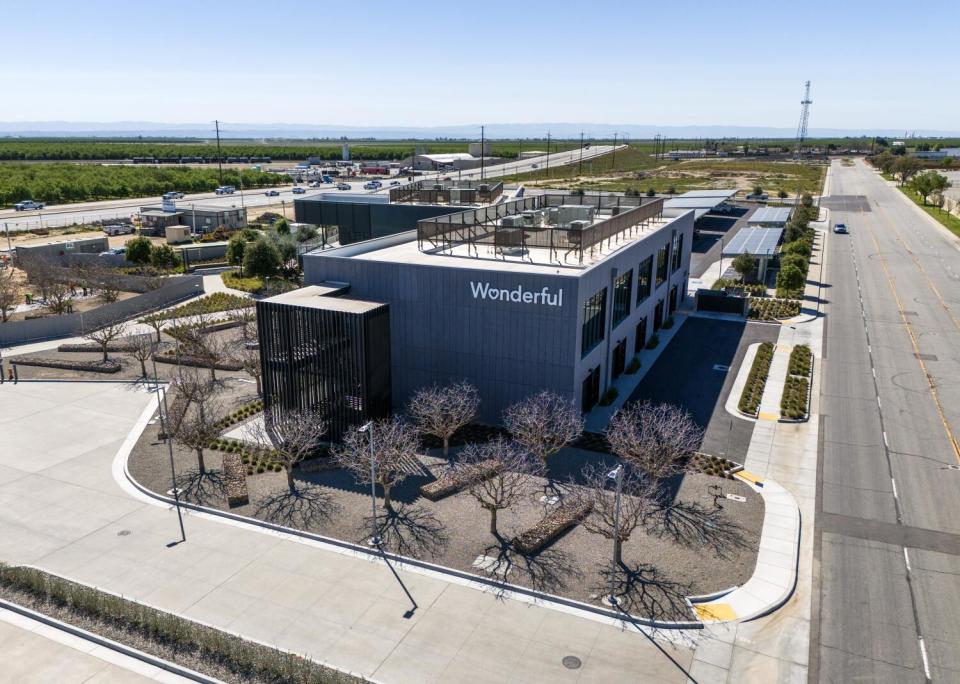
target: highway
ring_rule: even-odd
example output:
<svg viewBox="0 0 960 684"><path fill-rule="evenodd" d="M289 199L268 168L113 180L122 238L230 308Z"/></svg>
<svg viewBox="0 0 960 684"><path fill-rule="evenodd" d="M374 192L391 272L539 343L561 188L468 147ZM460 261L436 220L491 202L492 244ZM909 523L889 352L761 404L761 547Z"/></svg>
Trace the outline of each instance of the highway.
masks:
<svg viewBox="0 0 960 684"><path fill-rule="evenodd" d="M11 233L42 227L58 227L97 221L129 218L145 205L160 204L161 197L140 198L47 206L42 211L18 212L12 209L0 210L0 228L6 227ZM211 192L187 195L177 202L178 208L188 208L193 203L226 208L241 207L261 207L289 202L292 206L293 200L336 190L334 185L326 185L319 188L308 188L306 194L294 195L291 185L277 187L281 194L277 197L267 197L264 189L249 189L230 195L217 195ZM482 174L486 178L495 178L547 168L547 155L485 167ZM554 167L578 163L580 159L580 149L549 154L549 166ZM613 151L613 145L592 146L583 151L583 161L589 160ZM465 180L478 180L482 171L478 168L466 171L441 173L440 177L450 177ZM352 192L368 192L361 187L368 179L348 181ZM407 181L398 177L386 178L383 187L377 192L387 192L391 180ZM416 177L427 181L438 177L434 173ZM616 149L623 149L626 145L619 145Z"/></svg>
<svg viewBox="0 0 960 684"><path fill-rule="evenodd" d="M822 363L821 436L815 529L814 585L809 676L811 682L960 682L960 461L955 439L960 432L960 247L960 242L934 223L864 163L858 160L852 167L834 161L830 193L823 203L832 209L831 221L847 223L851 234L828 236L826 288L826 338Z"/></svg>

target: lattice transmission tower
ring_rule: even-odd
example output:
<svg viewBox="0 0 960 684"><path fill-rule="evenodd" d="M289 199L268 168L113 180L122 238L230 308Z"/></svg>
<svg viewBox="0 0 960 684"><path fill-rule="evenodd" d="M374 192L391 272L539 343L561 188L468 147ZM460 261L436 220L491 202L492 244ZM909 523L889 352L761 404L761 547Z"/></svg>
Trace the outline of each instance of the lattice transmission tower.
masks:
<svg viewBox="0 0 960 684"><path fill-rule="evenodd" d="M804 92L804 97L801 103L801 115L798 127L795 157L800 158L802 155L802 148L807 137L810 105L813 103L810 97L810 81L805 81Z"/></svg>

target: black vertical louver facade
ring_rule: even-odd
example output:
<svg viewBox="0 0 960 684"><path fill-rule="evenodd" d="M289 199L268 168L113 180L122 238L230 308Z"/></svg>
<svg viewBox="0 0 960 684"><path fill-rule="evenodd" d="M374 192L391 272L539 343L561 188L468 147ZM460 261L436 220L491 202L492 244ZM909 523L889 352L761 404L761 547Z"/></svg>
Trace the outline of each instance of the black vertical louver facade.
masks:
<svg viewBox="0 0 960 684"><path fill-rule="evenodd" d="M322 296L308 298L280 295L257 303L257 310L265 412L276 415L285 410L318 408L329 423L328 439L335 442L347 431L370 419L387 416L391 410L390 349L389 305Z"/></svg>

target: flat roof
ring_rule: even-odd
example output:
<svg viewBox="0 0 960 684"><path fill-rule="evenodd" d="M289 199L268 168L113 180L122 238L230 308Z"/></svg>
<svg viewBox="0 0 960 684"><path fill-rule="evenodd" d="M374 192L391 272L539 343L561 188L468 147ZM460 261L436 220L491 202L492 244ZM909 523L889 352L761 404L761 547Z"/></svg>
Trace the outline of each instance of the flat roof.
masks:
<svg viewBox="0 0 960 684"><path fill-rule="evenodd" d="M172 212L164 211L156 209L149 209L145 210L141 209L140 213L142 217L143 216L155 217L153 216L162 217L172 217L179 216L183 215L184 211L176 211Z"/></svg>
<svg viewBox="0 0 960 684"><path fill-rule="evenodd" d="M664 209L696 209L700 208L705 209L712 209L724 202L726 198L716 197L675 197L664 202Z"/></svg>
<svg viewBox="0 0 960 684"><path fill-rule="evenodd" d="M786 223L789 219L792 212L792 207L761 207L754 212L747 220L747 224L758 223Z"/></svg>
<svg viewBox="0 0 960 684"><path fill-rule="evenodd" d="M386 305L383 303L349 298L338 296L329 296L344 291L344 286L331 285L312 285L276 295L262 300L263 302L281 304L325 310L353 313L365 313Z"/></svg>
<svg viewBox="0 0 960 684"><path fill-rule="evenodd" d="M784 230L780 228L769 228L747 227L739 230L729 243L725 245L722 252L724 256L733 256L741 254L747 254L755 256L772 256L775 252Z"/></svg>
<svg viewBox="0 0 960 684"><path fill-rule="evenodd" d="M727 199L737 194L737 188L727 188L725 189L709 189L688 191L676 196L678 198L714 198L714 197Z"/></svg>
<svg viewBox="0 0 960 684"><path fill-rule="evenodd" d="M479 157L475 157L471 154L467 153L440 153L438 154L423 154L417 155L417 157L440 163L446 163L463 160L468 160L479 159Z"/></svg>
<svg viewBox="0 0 960 684"><path fill-rule="evenodd" d="M159 212L169 214L173 214L177 212L181 213L189 211L204 212L219 212L230 211L239 209L239 207L234 205L226 207L211 205L204 205L189 203L176 208L175 212L164 211L162 205L140 206L140 213L151 212Z"/></svg>

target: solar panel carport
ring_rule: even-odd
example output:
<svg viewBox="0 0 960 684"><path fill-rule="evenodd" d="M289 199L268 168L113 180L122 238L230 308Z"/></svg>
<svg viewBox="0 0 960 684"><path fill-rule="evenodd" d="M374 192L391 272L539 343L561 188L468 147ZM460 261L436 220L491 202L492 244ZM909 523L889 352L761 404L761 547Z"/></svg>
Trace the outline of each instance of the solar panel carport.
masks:
<svg viewBox="0 0 960 684"><path fill-rule="evenodd" d="M734 236L723 248L722 257L734 257L741 254L748 254L758 259L758 277L761 281L765 281L766 271L770 258L774 256L783 234L784 230L780 228L758 228L746 227L738 231Z"/></svg>

